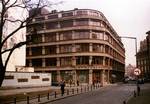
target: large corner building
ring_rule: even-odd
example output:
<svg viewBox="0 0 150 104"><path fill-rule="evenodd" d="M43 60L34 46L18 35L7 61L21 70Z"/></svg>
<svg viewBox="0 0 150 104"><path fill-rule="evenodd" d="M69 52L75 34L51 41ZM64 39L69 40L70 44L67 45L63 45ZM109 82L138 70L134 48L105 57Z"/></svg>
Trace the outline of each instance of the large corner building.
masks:
<svg viewBox="0 0 150 104"><path fill-rule="evenodd" d="M46 14L40 14L35 18L31 22L27 29L27 39L32 38L32 42L27 45L26 54L26 65L34 67L36 72L48 72L52 73L52 82L58 82L61 80L65 80L67 84L71 81L72 83L76 84L77 80L79 83L86 84L100 83L103 84L121 80L124 76L125 62L125 50L123 44L120 39L118 35L106 18L102 13L96 10L86 9L77 9L77 8L73 10L57 12L56 10ZM31 30L36 30L37 32L32 34Z"/></svg>

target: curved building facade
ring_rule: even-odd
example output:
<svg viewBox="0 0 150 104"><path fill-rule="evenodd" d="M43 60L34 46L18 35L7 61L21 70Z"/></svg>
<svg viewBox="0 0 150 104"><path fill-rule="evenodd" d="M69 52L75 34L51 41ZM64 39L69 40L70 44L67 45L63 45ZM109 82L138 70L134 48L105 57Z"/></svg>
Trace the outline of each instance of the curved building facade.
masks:
<svg viewBox="0 0 150 104"><path fill-rule="evenodd" d="M52 72L52 82L59 82L60 80L64 80L68 83L72 83L76 85L77 80L81 84L88 84L99 83L103 84L118 81L124 76L125 62L125 50L123 44L119 38L118 34L114 30L111 25L102 13L96 10L86 9L73 9L75 10L57 12L55 10L50 13L46 14L42 14L33 19L30 24L27 28L27 39L31 37L33 41L27 45L26 53L26 65L34 67L36 72ZM37 31L36 35L31 33L32 29Z"/></svg>

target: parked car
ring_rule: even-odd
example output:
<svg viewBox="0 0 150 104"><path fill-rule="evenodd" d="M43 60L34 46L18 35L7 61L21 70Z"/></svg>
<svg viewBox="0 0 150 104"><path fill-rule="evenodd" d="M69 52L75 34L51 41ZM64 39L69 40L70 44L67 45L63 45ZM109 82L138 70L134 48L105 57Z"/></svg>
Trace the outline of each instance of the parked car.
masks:
<svg viewBox="0 0 150 104"><path fill-rule="evenodd" d="M140 78L138 80L138 84L144 84L144 79Z"/></svg>

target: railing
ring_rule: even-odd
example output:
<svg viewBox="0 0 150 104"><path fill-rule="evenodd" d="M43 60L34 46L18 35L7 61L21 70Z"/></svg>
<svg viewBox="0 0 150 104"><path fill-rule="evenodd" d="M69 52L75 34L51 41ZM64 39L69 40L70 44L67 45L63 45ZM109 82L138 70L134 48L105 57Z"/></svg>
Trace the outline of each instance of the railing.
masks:
<svg viewBox="0 0 150 104"><path fill-rule="evenodd" d="M2 104L35 104L40 103L49 102L59 99L66 97L72 96L84 93L91 91L93 91L101 87L100 84L96 84L94 85L82 86L74 87L70 88L72 87L67 87L65 90L64 94L61 93L61 91L56 91L49 93L51 92L49 92L42 94L38 94L34 96L30 95L25 95L23 99L20 99L15 96L14 96L13 100Z"/></svg>

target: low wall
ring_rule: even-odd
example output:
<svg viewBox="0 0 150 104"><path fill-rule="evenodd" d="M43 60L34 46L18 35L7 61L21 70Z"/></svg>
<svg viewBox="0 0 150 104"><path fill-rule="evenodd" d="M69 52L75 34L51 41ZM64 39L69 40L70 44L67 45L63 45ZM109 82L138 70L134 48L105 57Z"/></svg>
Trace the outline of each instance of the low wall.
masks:
<svg viewBox="0 0 150 104"><path fill-rule="evenodd" d="M26 87L41 86L50 86L51 84L51 73L42 73L26 72L6 72L5 74L5 78L2 85L4 87Z"/></svg>

